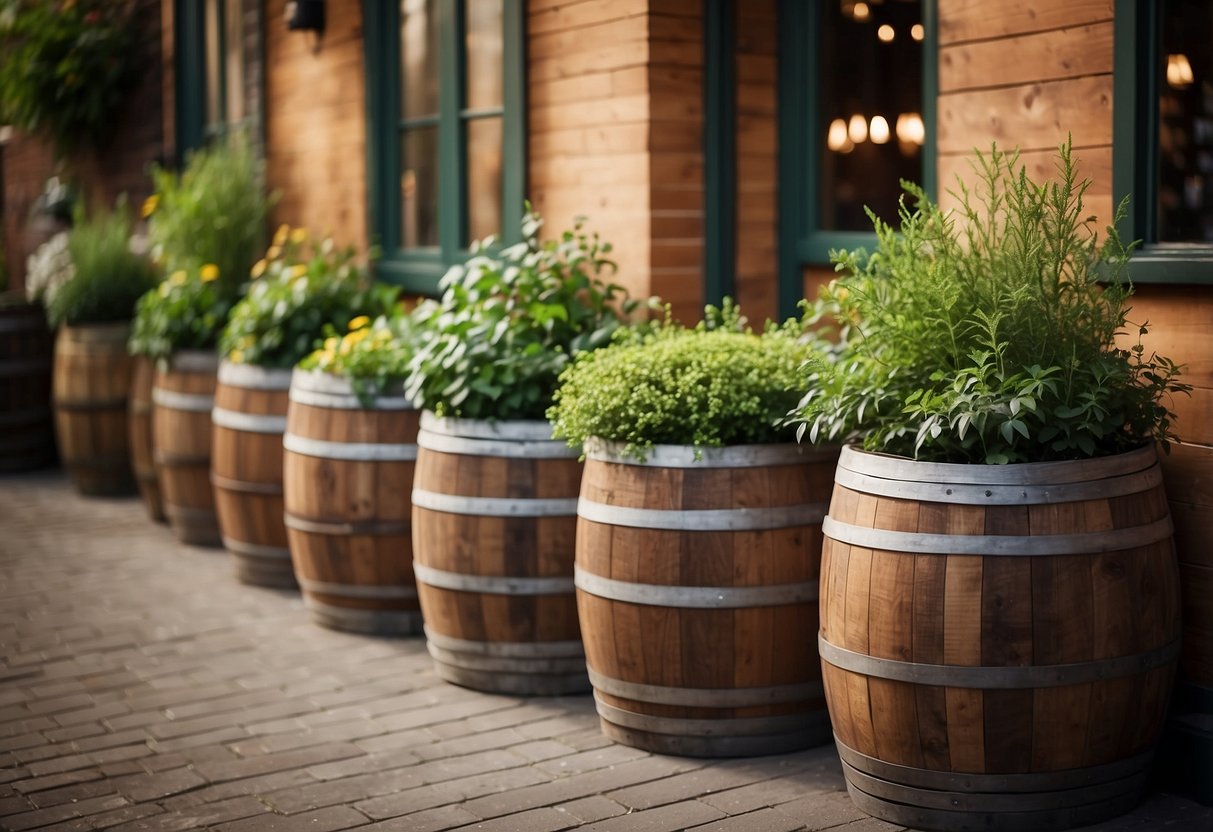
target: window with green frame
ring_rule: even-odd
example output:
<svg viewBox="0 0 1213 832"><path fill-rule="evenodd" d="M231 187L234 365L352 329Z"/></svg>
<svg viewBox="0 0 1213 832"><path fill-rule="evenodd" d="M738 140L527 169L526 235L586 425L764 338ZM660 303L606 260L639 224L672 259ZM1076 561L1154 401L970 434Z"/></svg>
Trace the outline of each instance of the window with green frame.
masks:
<svg viewBox="0 0 1213 832"><path fill-rule="evenodd" d="M246 119L243 0L175 0L174 6L176 62L176 111L178 154L200 147L207 141L245 123Z"/></svg>
<svg viewBox="0 0 1213 832"><path fill-rule="evenodd" d="M363 3L367 82L370 227L383 255L377 266L380 277L420 293L433 293L444 270L466 257L470 242L494 234L509 240L517 235L524 200L523 4L504 0L403 0L387 3L367 0Z"/></svg>
<svg viewBox="0 0 1213 832"><path fill-rule="evenodd" d="M830 250L873 244L875 239L864 207L871 207L880 218L895 222L902 178L918 182L933 194L935 174L934 128L937 81L936 0L785 0L780 5L779 85L780 247L779 305L781 314L793 314L803 291L803 267L828 264Z"/></svg>
<svg viewBox="0 0 1213 832"><path fill-rule="evenodd" d="M1213 283L1213 50L1213 6L1206 0L1161 0L1147 3L1117 0L1115 10L1113 133L1113 190L1117 199L1130 196L1129 212L1120 229L1123 236L1144 243L1128 267L1133 281L1144 283Z"/></svg>

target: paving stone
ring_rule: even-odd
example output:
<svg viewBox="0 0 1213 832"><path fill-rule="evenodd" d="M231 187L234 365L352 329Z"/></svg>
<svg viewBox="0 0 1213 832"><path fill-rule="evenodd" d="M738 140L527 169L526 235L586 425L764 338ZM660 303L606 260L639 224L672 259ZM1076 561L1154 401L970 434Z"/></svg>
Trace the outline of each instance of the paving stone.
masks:
<svg viewBox="0 0 1213 832"><path fill-rule="evenodd" d="M557 808L574 816L582 823L590 823L619 815L626 814L629 810L625 807L601 795L594 795L589 797L561 804Z"/></svg>
<svg viewBox="0 0 1213 832"><path fill-rule="evenodd" d="M199 762L194 765L194 770L211 782L219 782L271 773L277 771L300 768L324 762L331 762L366 755L363 750L350 743L329 743L307 749L222 761Z"/></svg>
<svg viewBox="0 0 1213 832"><path fill-rule="evenodd" d="M189 767L150 774L138 774L112 780L117 789L137 803L157 800L202 786L207 785L207 781Z"/></svg>
<svg viewBox="0 0 1213 832"><path fill-rule="evenodd" d="M478 818L465 810L456 806L447 805L425 810L379 822L360 828L366 832L439 832L453 829L477 822Z"/></svg>
<svg viewBox="0 0 1213 832"><path fill-rule="evenodd" d="M857 820L866 819L867 815L856 807L844 791L817 795L809 795L775 806L774 810L783 815L804 824L808 830L815 832L819 830L832 829Z"/></svg>
<svg viewBox="0 0 1213 832"><path fill-rule="evenodd" d="M42 828L38 832L89 832L117 827L138 819L160 814L163 810L157 804L141 804L137 805L129 805L116 809L66 821Z"/></svg>
<svg viewBox="0 0 1213 832"><path fill-rule="evenodd" d="M171 812L163 812L119 826L117 832L182 832L260 815L270 811L266 805L252 796L243 796Z"/></svg>
<svg viewBox="0 0 1213 832"><path fill-rule="evenodd" d="M5 828L13 832L23 832L28 829L44 826L71 818L84 816L95 813L118 808L129 804L126 799L116 794L37 810L15 815L4 819Z"/></svg>
<svg viewBox="0 0 1213 832"><path fill-rule="evenodd" d="M692 832L760 832L793 832L804 828L804 824L800 821L779 813L771 809L760 809L749 813L732 815L693 828Z"/></svg>
<svg viewBox="0 0 1213 832"><path fill-rule="evenodd" d="M112 781L107 779L100 779L63 786L59 788L40 791L28 795L28 800L39 808L43 808L96 797L116 794L118 790Z"/></svg>
<svg viewBox="0 0 1213 832"><path fill-rule="evenodd" d="M576 819L567 813L553 808L541 808L477 823L459 828L468 832L474 830L478 832L556 832L579 825Z"/></svg>
<svg viewBox="0 0 1213 832"><path fill-rule="evenodd" d="M548 776L528 766L502 771L479 774L455 780L442 782L394 793L354 804L356 808L376 820L408 814L448 804L465 803L486 795L516 791L545 781ZM474 816L483 817L480 812L471 810Z"/></svg>
<svg viewBox="0 0 1213 832"><path fill-rule="evenodd" d="M697 801L684 801L615 817L582 827L587 832L679 832L724 817L723 813L718 810Z"/></svg>
<svg viewBox="0 0 1213 832"><path fill-rule="evenodd" d="M217 832L330 832L362 826L368 822L366 817L353 809L345 806L330 808L289 817L267 814L227 823L214 827Z"/></svg>

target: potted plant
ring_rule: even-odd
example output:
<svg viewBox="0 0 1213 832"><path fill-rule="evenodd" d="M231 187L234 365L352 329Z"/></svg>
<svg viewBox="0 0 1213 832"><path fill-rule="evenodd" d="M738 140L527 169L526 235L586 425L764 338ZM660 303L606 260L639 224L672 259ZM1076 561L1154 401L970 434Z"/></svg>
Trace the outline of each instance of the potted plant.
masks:
<svg viewBox="0 0 1213 832"><path fill-rule="evenodd" d="M217 342L230 310L243 290L256 256L270 203L260 187L257 165L246 143L237 137L194 154L180 176L160 169L153 172L157 191L149 201L151 253L170 275L161 285L141 298L130 345L131 352L155 361L152 431L153 454L167 519L175 534L186 543L221 546L210 481L211 415L218 368Z"/></svg>
<svg viewBox="0 0 1213 832"><path fill-rule="evenodd" d="M553 695L587 687L575 609L572 580L576 498L580 480L579 451L553 439L545 417L559 374L577 353L603 346L637 304L619 287L605 281L615 268L609 259L610 245L583 231L580 223L555 240L540 242L541 218L530 212L523 218L521 243L497 250L491 239L475 245L468 263L452 268L441 281L442 299L418 310L423 333L407 393L423 409L413 504L414 562L429 648L439 674L450 681L485 691Z"/></svg>
<svg viewBox="0 0 1213 832"><path fill-rule="evenodd" d="M283 457L284 517L295 576L315 622L330 628L387 635L405 635L421 632L421 619L413 573L409 492L413 481L420 413L404 392L404 380L414 353L415 334L410 318L399 313L370 320L364 315L351 320L348 333L329 335L322 347L304 359L292 373Z"/></svg>
<svg viewBox="0 0 1213 832"><path fill-rule="evenodd" d="M132 362L125 350L136 301L156 283L153 264L130 249L131 220L121 199L114 212L98 212L90 217L79 216L67 239L67 252L73 265L71 276L44 296L48 323L58 331L55 344L53 386L56 431L61 457L77 490L88 495L120 494L134 491L126 426Z"/></svg>
<svg viewBox="0 0 1213 832"><path fill-rule="evenodd" d="M1121 276L1130 251L1111 225L1100 240L1082 206L1089 182L1079 180L1068 141L1059 151L1057 181L1032 183L1014 153L977 154L975 189L958 186L959 212L946 213L913 184L896 229L874 218L877 250L835 253L841 276L826 293L850 336L837 363L820 362L797 417L809 438L852 441L842 452L825 529L819 646L831 717L851 795L859 807L886 820L931 829L1025 827L1041 830L1087 824L1127 810L1138 800L1166 708L1178 647L1178 589L1170 522L1154 445L1172 437L1167 397L1184 390L1173 362L1116 339L1147 330L1129 321L1131 287Z"/></svg>
<svg viewBox="0 0 1213 832"><path fill-rule="evenodd" d="M235 560L237 579L249 584L291 588L295 586L283 517L283 477L282 438L286 425L292 368L315 349L327 326L344 327L358 316L378 317L391 311L399 290L371 283L364 267L354 262L354 248L337 249L330 238L312 242L306 229L280 226L264 258L252 266L249 291L233 308L219 340L220 362L213 418L211 482L214 488L217 516L224 544Z"/></svg>
<svg viewBox="0 0 1213 832"><path fill-rule="evenodd" d="M801 396L802 365L824 347L795 320L754 334L728 300L720 309L707 307L704 321L691 330L669 321L654 330L622 331L608 348L583 355L562 374L549 415L556 434L587 453L578 512L575 580L582 637L603 731L612 739L659 753L699 756L725 756L776 753L825 742L830 735L816 652L810 639L780 640L780 635L816 629L821 522L830 491L837 448L815 449L797 444L783 417ZM663 632L669 636L646 641L645 632Z"/></svg>

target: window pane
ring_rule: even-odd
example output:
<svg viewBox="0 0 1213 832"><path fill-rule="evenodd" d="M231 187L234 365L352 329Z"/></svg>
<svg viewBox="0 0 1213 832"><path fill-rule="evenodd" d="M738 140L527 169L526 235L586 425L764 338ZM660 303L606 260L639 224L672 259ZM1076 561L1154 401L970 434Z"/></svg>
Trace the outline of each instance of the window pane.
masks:
<svg viewBox="0 0 1213 832"><path fill-rule="evenodd" d="M409 118L437 114L439 104L439 60L437 0L401 0L401 98L401 112L404 118Z"/></svg>
<svg viewBox="0 0 1213 832"><path fill-rule="evenodd" d="M222 65L223 60L222 47L222 28L220 24L220 0L205 0L204 12L205 98L205 121L207 127L214 127L225 123L223 102Z"/></svg>
<svg viewBox="0 0 1213 832"><path fill-rule="evenodd" d="M432 126L404 131L401 141L401 248L433 247L438 245L437 214L437 129Z"/></svg>
<svg viewBox="0 0 1213 832"><path fill-rule="evenodd" d="M924 129L922 110L923 29L920 1L883 3L828 0L822 6L817 62L820 93L816 126L820 147L818 187L819 226L820 230L871 231L871 224L863 211L866 205L884 220L896 220L901 178L922 182Z"/></svg>
<svg viewBox="0 0 1213 832"><path fill-rule="evenodd" d="M500 233L502 185L502 118L495 117L476 119L467 122L468 188L467 196L469 241Z"/></svg>
<svg viewBox="0 0 1213 832"><path fill-rule="evenodd" d="M472 109L493 108L502 106L503 18L503 0L466 0L465 9L466 73L467 78L466 107Z"/></svg>
<svg viewBox="0 0 1213 832"><path fill-rule="evenodd" d="M1213 242L1213 52L1208 48L1213 39L1213 5L1207 0L1165 0L1161 13L1162 35L1159 92L1159 188L1158 192L1159 240L1165 242Z"/></svg>

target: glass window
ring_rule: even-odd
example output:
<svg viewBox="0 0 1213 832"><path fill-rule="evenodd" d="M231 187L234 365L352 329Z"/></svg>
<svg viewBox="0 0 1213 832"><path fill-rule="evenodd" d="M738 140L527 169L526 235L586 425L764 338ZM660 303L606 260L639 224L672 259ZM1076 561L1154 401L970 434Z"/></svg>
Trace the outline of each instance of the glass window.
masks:
<svg viewBox="0 0 1213 832"><path fill-rule="evenodd" d="M208 139L226 133L233 127L244 123L249 116L246 98L245 24L260 27L260 16L253 20L246 18L243 0L202 0L198 2L174 0L177 146L180 153L199 147Z"/></svg>

